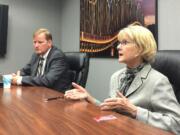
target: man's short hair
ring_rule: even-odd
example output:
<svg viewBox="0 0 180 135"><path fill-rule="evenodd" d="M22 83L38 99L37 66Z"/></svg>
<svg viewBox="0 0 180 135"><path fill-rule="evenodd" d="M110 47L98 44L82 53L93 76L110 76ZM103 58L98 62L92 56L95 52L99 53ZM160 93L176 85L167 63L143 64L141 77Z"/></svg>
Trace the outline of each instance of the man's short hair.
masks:
<svg viewBox="0 0 180 135"><path fill-rule="evenodd" d="M44 28L39 28L41 29L36 30L33 35L33 39L36 35L40 35L38 34L44 33L46 38L46 40L52 40L52 35L49 30Z"/></svg>

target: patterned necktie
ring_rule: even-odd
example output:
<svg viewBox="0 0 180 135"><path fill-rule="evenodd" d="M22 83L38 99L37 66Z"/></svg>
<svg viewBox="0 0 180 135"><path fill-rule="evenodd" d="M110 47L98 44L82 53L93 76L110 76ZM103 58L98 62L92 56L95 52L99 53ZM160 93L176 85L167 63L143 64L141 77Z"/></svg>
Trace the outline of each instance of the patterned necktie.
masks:
<svg viewBox="0 0 180 135"><path fill-rule="evenodd" d="M38 76L42 75L42 71L44 58L42 57L40 57L39 60L37 71L36 77L37 76Z"/></svg>

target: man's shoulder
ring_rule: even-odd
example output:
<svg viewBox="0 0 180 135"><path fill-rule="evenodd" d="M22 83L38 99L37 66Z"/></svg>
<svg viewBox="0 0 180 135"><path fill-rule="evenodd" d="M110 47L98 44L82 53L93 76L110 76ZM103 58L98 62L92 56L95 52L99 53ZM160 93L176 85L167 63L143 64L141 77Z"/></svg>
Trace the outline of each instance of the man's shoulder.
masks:
<svg viewBox="0 0 180 135"><path fill-rule="evenodd" d="M31 60L35 60L39 57L38 54L34 53L33 53L31 57Z"/></svg>
<svg viewBox="0 0 180 135"><path fill-rule="evenodd" d="M54 45L51 49L51 52L50 50L49 55L53 57L53 56L57 56L64 57L64 55L63 51L55 46Z"/></svg>
<svg viewBox="0 0 180 135"><path fill-rule="evenodd" d="M52 46L51 49L51 51L60 52L62 52L58 47L54 46Z"/></svg>

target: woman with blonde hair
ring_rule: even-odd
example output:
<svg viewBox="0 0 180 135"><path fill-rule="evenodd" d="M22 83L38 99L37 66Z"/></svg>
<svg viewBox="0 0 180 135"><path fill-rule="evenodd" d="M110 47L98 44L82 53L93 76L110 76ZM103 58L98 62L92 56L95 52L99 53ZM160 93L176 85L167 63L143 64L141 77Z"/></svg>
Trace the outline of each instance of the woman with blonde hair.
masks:
<svg viewBox="0 0 180 135"><path fill-rule="evenodd" d="M105 99L102 103L100 102L89 94L86 89L74 83L73 82L74 89L66 92L64 96L68 99L85 99L89 102L100 106L101 110L112 110L122 114L124 114L143 122L165 130L173 132L176 134L180 134L180 107L175 96L173 89L167 77L151 67L150 63L153 62L157 50L156 43L154 37L150 31L146 28L142 26L138 25L130 25L119 32L118 36L119 44L117 48L118 50L119 57L118 59L119 63L123 63L126 64L126 67L114 73L111 78L110 85L110 98Z"/></svg>

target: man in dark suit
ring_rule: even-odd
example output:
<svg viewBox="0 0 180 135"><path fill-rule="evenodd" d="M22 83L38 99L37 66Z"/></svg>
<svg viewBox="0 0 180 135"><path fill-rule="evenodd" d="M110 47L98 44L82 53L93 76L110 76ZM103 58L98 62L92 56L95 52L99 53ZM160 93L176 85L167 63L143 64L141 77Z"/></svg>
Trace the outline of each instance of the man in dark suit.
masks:
<svg viewBox="0 0 180 135"><path fill-rule="evenodd" d="M65 56L62 51L55 47L52 43L52 36L50 32L46 29L39 29L34 33L33 38L33 43L35 51L29 63L23 68L16 73L18 74L13 74L12 83L12 84L17 85L24 85L39 86L43 86L57 90L63 92L67 89L71 87L71 81L70 76L68 73L68 69L69 69Z"/></svg>

